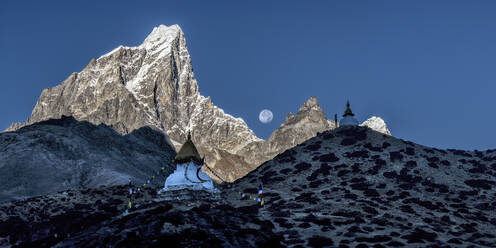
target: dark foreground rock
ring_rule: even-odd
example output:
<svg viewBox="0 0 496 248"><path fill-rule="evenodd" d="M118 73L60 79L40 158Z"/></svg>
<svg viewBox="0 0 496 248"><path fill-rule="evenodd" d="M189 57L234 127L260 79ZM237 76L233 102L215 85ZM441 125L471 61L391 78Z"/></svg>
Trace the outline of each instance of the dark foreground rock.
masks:
<svg viewBox="0 0 496 248"><path fill-rule="evenodd" d="M271 221L261 219L258 215L258 207L237 207L223 200L206 193L196 195L195 199L171 201L165 201L156 193L159 188L147 188L136 195L133 199L133 209L128 209L127 186L115 186L79 191L68 191L53 195L33 198L28 200L0 204L0 246L18 245L25 247L165 247L279 247L283 236L273 233L274 226Z"/></svg>
<svg viewBox="0 0 496 248"><path fill-rule="evenodd" d="M136 196L134 209L123 215L127 208L126 186L119 186L68 192L0 205L0 246L18 245L32 247L209 247L463 247L496 247L496 201L494 157L494 150L476 151L439 150L418 145L363 128L339 129L321 134L263 164L253 172L231 184L218 186L221 192L217 198L205 193L189 192L186 200L177 199L173 194L165 198L157 195L157 188L149 188ZM264 207L254 200L261 182L264 186ZM485 173L470 173L473 168L485 168ZM248 194L248 199L240 200L240 193Z"/></svg>

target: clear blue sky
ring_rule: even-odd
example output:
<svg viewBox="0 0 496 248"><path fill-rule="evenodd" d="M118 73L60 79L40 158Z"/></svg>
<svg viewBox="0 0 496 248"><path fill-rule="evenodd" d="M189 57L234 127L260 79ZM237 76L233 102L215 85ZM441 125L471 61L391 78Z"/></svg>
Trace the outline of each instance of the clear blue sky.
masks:
<svg viewBox="0 0 496 248"><path fill-rule="evenodd" d="M81 71L93 57L98 57L119 45L138 46L155 26L179 24L185 33L195 72L202 95L211 97L215 104L234 116L243 118L259 137L266 138L283 122L287 112L295 113L301 104L311 96L315 95L328 117L343 113L346 100L350 100L360 122L373 115L383 117L394 136L426 145L442 148L477 149L481 150L496 148L496 14L496 1L180 1L1 1L0 6L0 44L2 51L0 58L0 129L7 128L12 122L25 121L30 114L42 89L57 85L72 73ZM265 107L274 111L274 120L269 124L262 124L257 119L259 111Z"/></svg>

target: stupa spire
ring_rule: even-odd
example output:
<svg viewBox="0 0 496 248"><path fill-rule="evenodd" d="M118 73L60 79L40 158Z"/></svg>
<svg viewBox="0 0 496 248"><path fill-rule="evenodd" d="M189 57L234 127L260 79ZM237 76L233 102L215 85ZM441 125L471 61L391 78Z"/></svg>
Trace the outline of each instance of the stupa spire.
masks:
<svg viewBox="0 0 496 248"><path fill-rule="evenodd" d="M354 116L354 114L351 109L350 106L349 100L348 100L346 105L346 109L343 115L343 117L350 116Z"/></svg>
<svg viewBox="0 0 496 248"><path fill-rule="evenodd" d="M183 144L179 151L176 155L172 162L176 164L185 163L187 163L191 161L200 166L203 164L203 161L196 147L191 139L191 132L189 131L188 133L186 142Z"/></svg>
<svg viewBox="0 0 496 248"><path fill-rule="evenodd" d="M350 106L349 100L348 100L346 105L346 109L340 122L340 126L358 126L358 122L354 117L353 118L354 114L351 109Z"/></svg>

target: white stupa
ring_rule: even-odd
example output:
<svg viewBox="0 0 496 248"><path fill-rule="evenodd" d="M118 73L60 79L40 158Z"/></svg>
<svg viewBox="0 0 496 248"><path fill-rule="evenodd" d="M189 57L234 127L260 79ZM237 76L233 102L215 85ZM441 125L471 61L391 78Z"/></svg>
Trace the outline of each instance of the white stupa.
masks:
<svg viewBox="0 0 496 248"><path fill-rule="evenodd" d="M167 177L162 192L167 191L186 189L199 190L216 191L213 184L213 180L205 173L201 169L204 163L204 159L201 158L196 148L191 139L190 133L188 133L187 141L183 144L176 156L172 162L176 165L175 171Z"/></svg>
<svg viewBox="0 0 496 248"><path fill-rule="evenodd" d="M339 124L341 126L358 126L358 122L354 117L354 115L350 107L350 104L348 100L347 102L346 109L341 120Z"/></svg>

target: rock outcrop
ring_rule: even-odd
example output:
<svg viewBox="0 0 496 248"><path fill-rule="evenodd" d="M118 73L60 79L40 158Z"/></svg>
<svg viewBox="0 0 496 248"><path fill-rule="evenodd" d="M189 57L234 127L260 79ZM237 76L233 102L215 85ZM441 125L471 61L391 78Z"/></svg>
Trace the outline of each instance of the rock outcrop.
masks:
<svg viewBox="0 0 496 248"><path fill-rule="evenodd" d="M317 133L325 131L336 127L336 124L332 121L328 120L324 112L319 105L316 97L311 97L302 105L295 116L290 117L274 132L272 134L268 140L270 148L275 155L309 139L309 138L314 137Z"/></svg>
<svg viewBox="0 0 496 248"><path fill-rule="evenodd" d="M174 170L173 166L168 166L175 155L174 147L170 146L164 134L148 127L139 128L124 136L104 125L96 126L86 121L78 121L71 117L63 117L59 119L53 119L26 126L14 132L8 132L0 133L0 201L5 201L52 193L62 190L95 187L106 185L128 184L129 180L135 183L142 183L149 179L154 173L161 172L161 167L165 165L166 169L155 182L162 185L167 175Z"/></svg>
<svg viewBox="0 0 496 248"><path fill-rule="evenodd" d="M12 123L8 128L3 131L4 132L15 131L19 129L25 125L24 123L16 122L14 123Z"/></svg>

